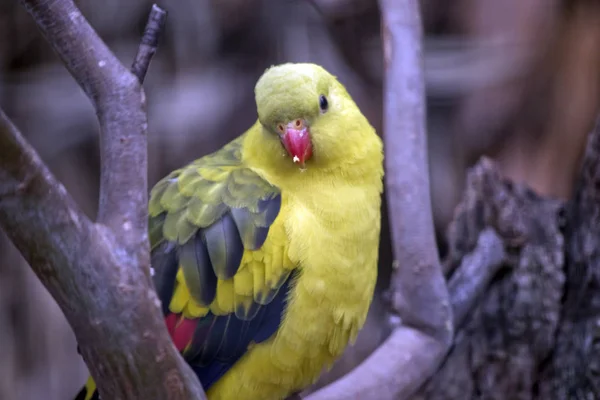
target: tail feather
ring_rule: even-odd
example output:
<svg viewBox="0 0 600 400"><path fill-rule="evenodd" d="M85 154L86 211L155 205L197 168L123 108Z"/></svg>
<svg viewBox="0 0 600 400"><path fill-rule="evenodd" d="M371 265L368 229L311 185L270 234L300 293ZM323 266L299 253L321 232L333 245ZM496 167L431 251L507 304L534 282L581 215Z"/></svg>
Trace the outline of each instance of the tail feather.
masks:
<svg viewBox="0 0 600 400"><path fill-rule="evenodd" d="M87 381L86 384L77 395L74 400L100 400L99 394L97 390L96 385L94 381L90 376Z"/></svg>

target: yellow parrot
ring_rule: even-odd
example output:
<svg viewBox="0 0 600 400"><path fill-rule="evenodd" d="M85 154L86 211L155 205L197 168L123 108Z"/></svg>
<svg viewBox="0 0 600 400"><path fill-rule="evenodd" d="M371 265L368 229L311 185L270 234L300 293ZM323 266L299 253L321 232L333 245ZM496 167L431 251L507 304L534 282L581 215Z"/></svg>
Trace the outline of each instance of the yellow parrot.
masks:
<svg viewBox="0 0 600 400"><path fill-rule="evenodd" d="M149 204L149 225L155 288L162 302L166 324L176 346L197 375L210 400L274 400L283 399L315 382L324 368L330 368L363 326L373 295L377 271L383 167L383 143L341 83L319 65L289 63L269 68L256 83L255 91L258 120L249 130L219 150L173 172L157 183L151 192ZM80 398L98 398L94 382L90 379Z"/></svg>

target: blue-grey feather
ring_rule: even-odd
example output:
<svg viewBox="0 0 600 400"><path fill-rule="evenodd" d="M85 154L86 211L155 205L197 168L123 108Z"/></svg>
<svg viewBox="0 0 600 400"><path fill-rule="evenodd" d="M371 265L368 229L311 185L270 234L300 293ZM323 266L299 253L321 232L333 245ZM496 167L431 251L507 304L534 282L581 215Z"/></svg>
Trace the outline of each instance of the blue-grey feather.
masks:
<svg viewBox="0 0 600 400"><path fill-rule="evenodd" d="M216 316L211 313L202 318L214 322L210 325L199 323L190 350L184 356L197 375L206 391L233 366L246 352L250 343L260 343L272 337L279 329L287 303L288 293L294 281L295 273L290 275L277 293L272 302L260 308L254 319L247 321L240 320L233 313L225 316ZM193 350L202 347L206 349L210 347L219 349L215 352L203 353L202 357L198 357L199 352ZM207 342L216 339L216 343ZM211 331L208 335L207 330Z"/></svg>
<svg viewBox="0 0 600 400"><path fill-rule="evenodd" d="M222 218L209 227L203 230L210 259L214 272L218 278L224 280L232 278L238 270L244 251L244 247L234 221L230 213L225 213Z"/></svg>
<svg viewBox="0 0 600 400"><path fill-rule="evenodd" d="M210 263L210 260L207 248L201 237L200 231L195 236L179 248L179 263L183 271L184 277L191 296L201 305L208 306L213 300L216 294L217 282L217 278Z"/></svg>
<svg viewBox="0 0 600 400"><path fill-rule="evenodd" d="M151 266L154 271L153 280L157 294L161 302L161 306L164 316L169 312L169 305L174 291L176 280L176 276L178 269L178 264L177 253L175 243L164 241L153 250L151 256Z"/></svg>
<svg viewBox="0 0 600 400"><path fill-rule="evenodd" d="M263 199L259 200L258 207L261 213L265 213L266 226L270 226L274 221L278 214L280 210L281 204L281 195L282 194L278 193L267 199Z"/></svg>

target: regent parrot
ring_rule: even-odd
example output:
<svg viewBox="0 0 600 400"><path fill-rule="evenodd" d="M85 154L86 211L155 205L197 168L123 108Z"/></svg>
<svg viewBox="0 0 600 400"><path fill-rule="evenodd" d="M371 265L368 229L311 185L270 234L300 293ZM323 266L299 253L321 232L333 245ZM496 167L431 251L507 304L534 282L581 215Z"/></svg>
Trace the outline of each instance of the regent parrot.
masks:
<svg viewBox="0 0 600 400"><path fill-rule="evenodd" d="M268 400L283 399L315 382L324 368L329 368L355 338L365 321L376 283L383 169L382 142L341 83L317 64L289 64L270 67L256 83L255 91L258 119L245 133L214 153L203 157L171 173L153 187L149 203L149 226L155 287L160 298L168 330L175 344L199 378L210 400ZM98 396L91 377L79 398L92 399Z"/></svg>

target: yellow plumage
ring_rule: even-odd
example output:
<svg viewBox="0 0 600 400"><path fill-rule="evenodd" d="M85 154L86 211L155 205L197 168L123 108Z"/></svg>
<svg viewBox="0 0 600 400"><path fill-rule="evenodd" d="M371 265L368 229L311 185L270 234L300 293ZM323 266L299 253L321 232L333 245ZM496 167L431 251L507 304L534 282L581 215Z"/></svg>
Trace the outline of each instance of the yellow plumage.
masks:
<svg viewBox="0 0 600 400"><path fill-rule="evenodd" d="M281 214L274 224L282 226L290 244L287 248L289 259L302 270L294 288L290 293L288 306L281 326L274 337L263 343L256 345L227 373L208 392L209 399L280 399L313 383L324 368L328 368L341 355L349 340L354 340L365 319L370 304L376 278L376 267L379 231L379 205L376 188L369 194L364 194L359 185L349 185L345 187L314 186L303 196L284 195ZM268 247L271 234L263 247Z"/></svg>
<svg viewBox="0 0 600 400"><path fill-rule="evenodd" d="M208 392L209 400L260 399L281 399L313 383L324 368L328 368L341 355L349 340L353 340L364 323L371 300L376 279L380 215L379 188L376 184L366 188L360 185L361 178L338 180L335 185L330 181L331 177L320 179L315 175L312 184L306 186L302 194L293 194L284 181L276 182L282 189L282 209L270 230L266 242L259 251L246 251L238 274L251 274L260 282L265 271L274 271L264 276L278 276L281 268L298 267L301 271L294 288L290 291L287 310L281 326L275 336L267 341L253 346ZM231 281L219 281L216 301L210 305L213 312L231 312L237 295L251 292L260 287L237 285L237 274ZM191 316L202 316L205 311L191 298L184 285L179 285L171 303L171 310L187 312ZM194 315L193 309L203 311ZM286 182L294 186L293 179Z"/></svg>
<svg viewBox="0 0 600 400"><path fill-rule="evenodd" d="M266 242L259 251L246 251L244 258L271 260L282 249L285 266L295 266L301 270L294 289L290 291L288 306L281 326L274 337L263 343L254 346L208 392L209 400L249 399L280 399L313 383L324 368L328 368L341 354L349 341L353 341L364 323L371 300L376 279L380 220L380 195L382 188L382 143L340 84L334 82L328 98L341 112L322 124L312 123L314 141L323 134L323 142L339 143L328 149L328 158L315 161L323 165L309 166L303 171L282 157L268 157L269 153L283 153L280 149L266 149L261 124L257 123L247 132L243 147L243 161L267 181L281 189L282 197L281 211L270 230ZM259 264L267 271L280 268L277 263ZM260 274L263 269L253 269L254 264L247 264L249 270Z"/></svg>
<svg viewBox="0 0 600 400"><path fill-rule="evenodd" d="M256 96L259 120L244 134L220 150L170 174L154 187L150 201L150 233L153 250L153 266L163 273L154 257L169 253L167 243L175 243L180 248L178 269L170 287L159 277L157 287L159 294L167 292L168 306L166 312L201 321L231 321L251 323L258 310L269 310L278 299L279 288L288 288L283 314L276 330L265 339L249 341L242 354L207 390L208 400L271 400L282 399L308 386L339 357L364 324L376 283L383 167L382 142L341 84L322 68L312 64L286 64L269 69L257 83ZM289 121L302 121L309 129L312 151L303 169L291 158L290 147L282 146L282 137L276 129ZM230 332L228 322L221 336L189 344L182 352L193 365L191 353L204 355L227 350L237 332ZM231 275L231 255L240 238L243 243L243 252ZM239 236L227 232L228 226L238 226ZM269 229L266 238L260 239L260 230ZM271 206L280 199L280 207ZM208 344L219 349L207 349ZM218 221L218 229L211 228Z"/></svg>

